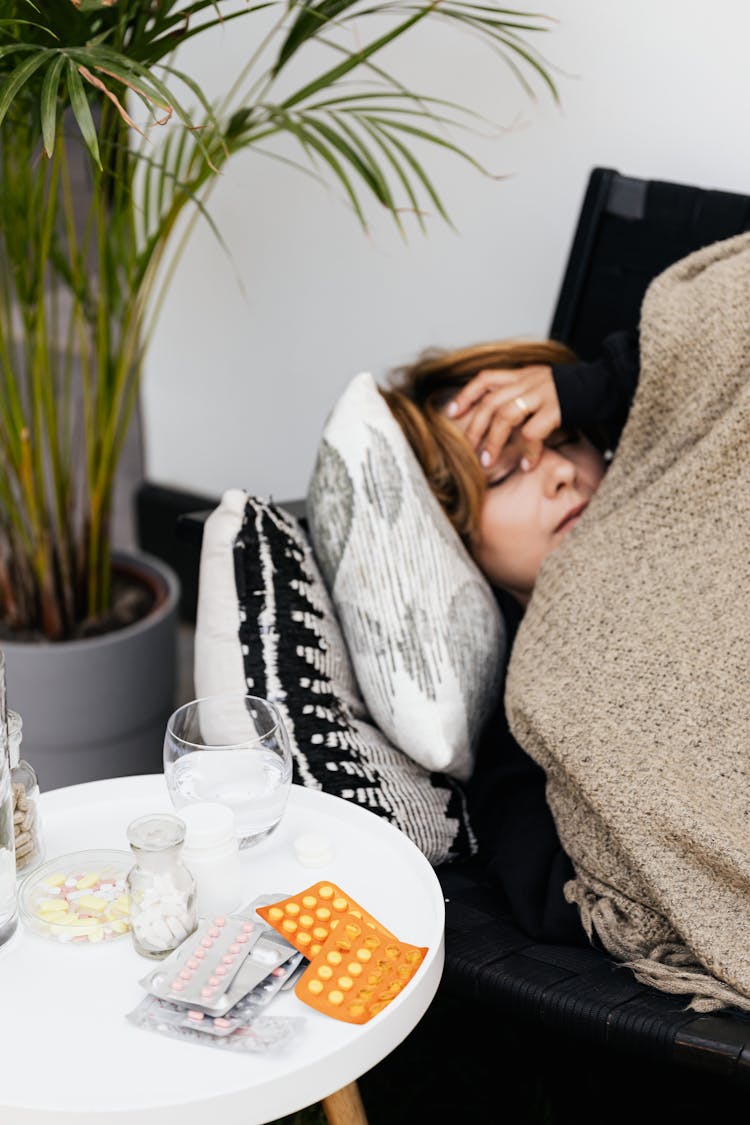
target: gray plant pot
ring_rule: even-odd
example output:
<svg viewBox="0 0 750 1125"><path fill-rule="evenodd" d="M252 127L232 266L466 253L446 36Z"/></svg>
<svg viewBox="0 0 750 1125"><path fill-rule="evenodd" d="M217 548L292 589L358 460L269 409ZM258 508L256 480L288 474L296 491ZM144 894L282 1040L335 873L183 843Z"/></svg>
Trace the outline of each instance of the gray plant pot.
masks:
<svg viewBox="0 0 750 1125"><path fill-rule="evenodd" d="M23 720L22 756L36 769L43 790L109 777L158 772L162 769L162 748L165 724L174 706L179 582L173 571L159 560L146 554L116 554L113 559L141 571L145 580L159 590L156 607L147 618L112 633L83 640L58 643L1 642L6 658L8 706L20 713Z"/></svg>

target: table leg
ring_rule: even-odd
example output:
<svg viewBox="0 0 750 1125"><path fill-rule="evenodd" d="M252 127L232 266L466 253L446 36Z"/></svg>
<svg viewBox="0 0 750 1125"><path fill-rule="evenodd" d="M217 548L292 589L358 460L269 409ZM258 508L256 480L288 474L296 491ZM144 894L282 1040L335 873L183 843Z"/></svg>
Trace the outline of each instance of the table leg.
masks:
<svg viewBox="0 0 750 1125"><path fill-rule="evenodd" d="M356 1080L322 1100L322 1106L329 1125L367 1125L367 1119Z"/></svg>

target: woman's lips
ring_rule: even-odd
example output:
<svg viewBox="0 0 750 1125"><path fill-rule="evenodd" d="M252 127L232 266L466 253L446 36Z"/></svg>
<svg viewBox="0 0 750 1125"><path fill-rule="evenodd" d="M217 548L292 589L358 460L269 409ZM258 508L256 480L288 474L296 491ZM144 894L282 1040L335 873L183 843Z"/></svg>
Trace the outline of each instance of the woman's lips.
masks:
<svg viewBox="0 0 750 1125"><path fill-rule="evenodd" d="M560 522L555 529L555 532L559 532L566 529L580 516L587 506L587 502L583 502L570 509L564 518Z"/></svg>

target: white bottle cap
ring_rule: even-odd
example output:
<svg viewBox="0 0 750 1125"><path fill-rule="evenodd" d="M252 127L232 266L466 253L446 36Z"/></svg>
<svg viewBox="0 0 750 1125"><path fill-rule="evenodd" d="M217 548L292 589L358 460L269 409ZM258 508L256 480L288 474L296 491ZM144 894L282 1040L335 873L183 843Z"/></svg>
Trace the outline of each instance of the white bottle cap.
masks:
<svg viewBox="0 0 750 1125"><path fill-rule="evenodd" d="M185 850L198 850L226 843L234 837L235 822L232 810L223 804L210 802L201 802L184 806L179 812L186 826Z"/></svg>

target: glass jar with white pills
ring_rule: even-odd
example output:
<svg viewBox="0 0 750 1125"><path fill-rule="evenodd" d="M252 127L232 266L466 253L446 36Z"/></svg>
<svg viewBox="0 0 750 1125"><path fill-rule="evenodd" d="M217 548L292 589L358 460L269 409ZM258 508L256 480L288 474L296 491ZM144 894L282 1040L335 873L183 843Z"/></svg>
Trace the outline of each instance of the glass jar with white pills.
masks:
<svg viewBox="0 0 750 1125"><path fill-rule="evenodd" d="M130 895L130 923L136 951L147 957L161 959L183 942L196 928L196 883L192 874L182 861L181 852L185 836L185 823L179 818L170 814L146 815L130 823L127 832L128 840L137 862L127 876Z"/></svg>
<svg viewBox="0 0 750 1125"><path fill-rule="evenodd" d="M36 773L32 766L20 757L21 751L23 722L21 716L8 708L7 712L15 845L15 862L18 875L26 875L43 860L43 843L39 810L39 785Z"/></svg>

